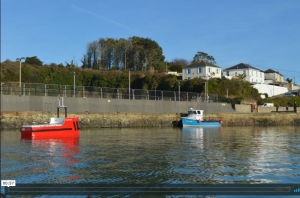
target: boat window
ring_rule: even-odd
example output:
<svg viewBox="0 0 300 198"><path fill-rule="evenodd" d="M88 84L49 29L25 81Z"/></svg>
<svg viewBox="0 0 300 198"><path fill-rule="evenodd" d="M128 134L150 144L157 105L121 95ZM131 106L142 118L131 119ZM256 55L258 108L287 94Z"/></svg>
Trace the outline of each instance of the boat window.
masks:
<svg viewBox="0 0 300 198"><path fill-rule="evenodd" d="M76 124L78 131L80 129L79 126L78 120L77 122L76 120Z"/></svg>
<svg viewBox="0 0 300 198"><path fill-rule="evenodd" d="M201 111L197 111L198 114L201 114Z"/></svg>
<svg viewBox="0 0 300 198"><path fill-rule="evenodd" d="M194 114L197 114L196 111L193 111Z"/></svg>
<svg viewBox="0 0 300 198"><path fill-rule="evenodd" d="M75 124L75 122L73 122L74 128L74 130L77 130Z"/></svg>

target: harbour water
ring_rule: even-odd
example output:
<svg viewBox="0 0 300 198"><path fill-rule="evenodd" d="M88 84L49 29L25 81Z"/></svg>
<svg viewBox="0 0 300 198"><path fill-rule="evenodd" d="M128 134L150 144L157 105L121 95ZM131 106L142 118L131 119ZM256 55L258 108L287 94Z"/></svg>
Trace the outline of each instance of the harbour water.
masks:
<svg viewBox="0 0 300 198"><path fill-rule="evenodd" d="M19 130L7 130L1 131L1 180L16 180L16 184L78 184L85 183L126 184L296 184L300 185L300 127L285 127L249 127L179 128L129 128L97 129L82 129L79 139L21 140Z"/></svg>

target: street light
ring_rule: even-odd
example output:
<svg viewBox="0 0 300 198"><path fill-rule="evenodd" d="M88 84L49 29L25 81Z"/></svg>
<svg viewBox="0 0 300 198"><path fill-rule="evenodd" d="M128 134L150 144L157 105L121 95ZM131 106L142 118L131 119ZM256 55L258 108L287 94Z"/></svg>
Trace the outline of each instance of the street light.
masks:
<svg viewBox="0 0 300 198"><path fill-rule="evenodd" d="M130 69L128 69L129 71L129 101L130 99Z"/></svg>
<svg viewBox="0 0 300 198"><path fill-rule="evenodd" d="M180 81L177 81L178 85L179 95L179 102L180 100Z"/></svg>
<svg viewBox="0 0 300 198"><path fill-rule="evenodd" d="M19 61L19 82L20 94L21 96L21 63L22 59L26 59L23 57L19 58L17 58L16 61Z"/></svg>
<svg viewBox="0 0 300 198"><path fill-rule="evenodd" d="M74 80L73 93L73 97L75 97L75 71L74 73Z"/></svg>
<svg viewBox="0 0 300 198"><path fill-rule="evenodd" d="M228 97L228 86L227 88L227 99Z"/></svg>
<svg viewBox="0 0 300 198"><path fill-rule="evenodd" d="M206 93L206 100L208 103L209 98L208 93L208 80L210 76L208 74L206 77L206 84L205 82L206 88L205 87Z"/></svg>

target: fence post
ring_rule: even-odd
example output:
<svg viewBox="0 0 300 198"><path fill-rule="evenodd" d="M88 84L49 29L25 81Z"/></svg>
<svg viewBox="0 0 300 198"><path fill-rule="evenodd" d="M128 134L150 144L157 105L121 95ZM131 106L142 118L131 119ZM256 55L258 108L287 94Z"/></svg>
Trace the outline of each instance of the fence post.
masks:
<svg viewBox="0 0 300 198"><path fill-rule="evenodd" d="M82 93L83 99L85 97L84 94L84 85L82 88Z"/></svg>

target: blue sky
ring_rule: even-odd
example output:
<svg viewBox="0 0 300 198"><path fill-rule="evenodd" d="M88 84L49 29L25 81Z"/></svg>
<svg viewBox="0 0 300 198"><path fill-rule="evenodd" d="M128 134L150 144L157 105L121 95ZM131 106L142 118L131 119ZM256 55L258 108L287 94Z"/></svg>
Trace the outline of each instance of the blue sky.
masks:
<svg viewBox="0 0 300 198"><path fill-rule="evenodd" d="M295 78L297 84L300 84L300 0L153 0L149 1L143 0L1 0L1 62L9 59L13 61L17 58L36 56L45 63L62 63L74 61L81 66L81 60L86 51L87 44L100 38L128 38L134 36L149 38L157 42L162 48L167 61L171 61L176 58L191 60L198 51L206 52L214 57L218 65L224 69L242 62L247 63L261 70L272 69L280 72L286 78Z"/></svg>

